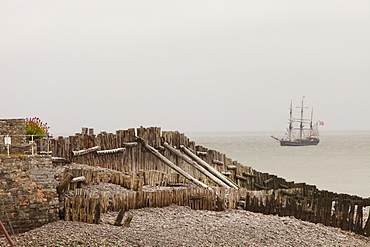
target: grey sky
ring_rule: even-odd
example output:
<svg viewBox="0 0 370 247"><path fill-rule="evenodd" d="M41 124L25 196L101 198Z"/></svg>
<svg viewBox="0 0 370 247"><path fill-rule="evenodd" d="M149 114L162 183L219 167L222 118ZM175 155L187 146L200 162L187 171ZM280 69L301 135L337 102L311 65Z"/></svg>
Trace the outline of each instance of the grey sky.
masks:
<svg viewBox="0 0 370 247"><path fill-rule="evenodd" d="M315 119L325 121L325 130L370 130L370 1L186 1L10 1L0 0L0 50L1 118L26 117L38 116L48 123L53 133L77 133L82 126L94 127L97 133L102 130L112 131L142 126L160 126L163 130L196 131L226 131L285 130L289 104L292 98L297 106L304 94L308 106L314 106Z"/></svg>

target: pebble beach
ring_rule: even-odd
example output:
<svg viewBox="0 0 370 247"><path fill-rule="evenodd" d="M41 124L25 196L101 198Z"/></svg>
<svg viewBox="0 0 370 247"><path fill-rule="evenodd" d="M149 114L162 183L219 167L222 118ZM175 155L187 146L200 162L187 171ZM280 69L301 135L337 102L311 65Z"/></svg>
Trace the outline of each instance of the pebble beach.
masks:
<svg viewBox="0 0 370 247"><path fill-rule="evenodd" d="M146 208L127 211L124 216L134 215L129 227L113 225L118 213L114 212L109 212L102 215L102 223L98 225L61 220L47 224L41 227L22 234L13 235L12 238L16 246L149 246L338 246L359 247L370 246L370 238L339 229L302 221L291 217L281 217L250 212L243 210L227 210L220 212L197 210L193 210L188 207L183 207L173 205L163 208ZM9 246L5 238L0 236L0 246Z"/></svg>

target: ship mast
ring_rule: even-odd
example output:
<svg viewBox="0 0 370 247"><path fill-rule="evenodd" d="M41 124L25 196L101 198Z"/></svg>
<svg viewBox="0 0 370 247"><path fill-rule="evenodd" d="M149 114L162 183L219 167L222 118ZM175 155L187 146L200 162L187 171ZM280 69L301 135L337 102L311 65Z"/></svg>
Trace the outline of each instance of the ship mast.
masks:
<svg viewBox="0 0 370 247"><path fill-rule="evenodd" d="M301 112L300 127L300 139L304 138L303 137L303 112L304 104L303 100L305 96L303 96L302 99Z"/></svg>
<svg viewBox="0 0 370 247"><path fill-rule="evenodd" d="M288 137L291 142L293 138L292 133L293 135L292 131L293 127L292 125L293 121L292 110L292 101L291 99L290 107L290 111L289 126L289 133Z"/></svg>

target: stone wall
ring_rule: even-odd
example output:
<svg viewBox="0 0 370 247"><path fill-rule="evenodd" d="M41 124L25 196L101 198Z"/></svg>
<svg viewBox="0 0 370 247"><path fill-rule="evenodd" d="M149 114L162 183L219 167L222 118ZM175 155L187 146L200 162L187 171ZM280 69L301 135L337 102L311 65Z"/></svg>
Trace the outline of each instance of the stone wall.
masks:
<svg viewBox="0 0 370 247"><path fill-rule="evenodd" d="M16 233L24 232L59 219L59 201L56 189L56 182L54 178L53 168L50 156L18 156L16 157L0 157L0 219L4 224L10 234L12 231L10 225Z"/></svg>
<svg viewBox="0 0 370 247"><path fill-rule="evenodd" d="M30 153L31 147L27 146L28 142L26 139L25 119L0 119L0 155L4 155L7 154L7 148L4 144L4 137L8 135L11 137L11 142L12 146L10 148L10 154L19 154Z"/></svg>

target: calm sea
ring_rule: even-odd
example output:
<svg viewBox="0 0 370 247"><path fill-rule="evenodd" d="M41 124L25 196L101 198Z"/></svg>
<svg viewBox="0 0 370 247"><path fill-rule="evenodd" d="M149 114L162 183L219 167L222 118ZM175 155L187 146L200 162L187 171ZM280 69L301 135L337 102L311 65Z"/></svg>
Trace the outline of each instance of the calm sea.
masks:
<svg viewBox="0 0 370 247"><path fill-rule="evenodd" d="M353 194L365 197L370 197L370 131L322 131L320 134L320 142L317 146L295 147L281 147L279 143L269 136L282 137L282 133L264 132L195 132L185 133L185 135L198 144L223 153L228 157L239 162L244 165L250 166L259 171L274 174L289 181L302 182L315 185L320 189L341 193Z"/></svg>

